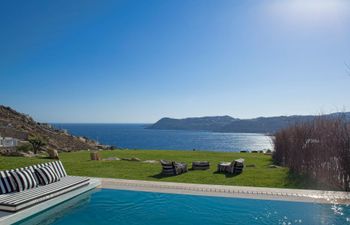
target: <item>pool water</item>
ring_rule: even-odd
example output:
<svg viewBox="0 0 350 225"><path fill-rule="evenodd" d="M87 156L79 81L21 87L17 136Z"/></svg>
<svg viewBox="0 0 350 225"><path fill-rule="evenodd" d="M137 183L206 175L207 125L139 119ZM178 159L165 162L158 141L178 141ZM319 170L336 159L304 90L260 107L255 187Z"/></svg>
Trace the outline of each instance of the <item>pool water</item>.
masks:
<svg viewBox="0 0 350 225"><path fill-rule="evenodd" d="M62 204L47 210L18 223L15 225L87 225L91 224L106 225L188 225L196 224L205 225L230 225L235 224L239 225L266 224L305 224L310 225L317 224L350 224L350 205L344 205L320 204L294 202L231 198L199 196L132 191L103 189L99 189L79 196Z"/></svg>

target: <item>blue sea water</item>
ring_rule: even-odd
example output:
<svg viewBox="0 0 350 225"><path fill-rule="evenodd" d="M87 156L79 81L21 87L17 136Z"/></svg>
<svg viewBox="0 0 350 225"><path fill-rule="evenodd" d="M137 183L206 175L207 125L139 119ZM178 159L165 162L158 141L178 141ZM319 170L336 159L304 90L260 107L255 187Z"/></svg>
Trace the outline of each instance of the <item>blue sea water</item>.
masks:
<svg viewBox="0 0 350 225"><path fill-rule="evenodd" d="M263 200L213 197L157 193L132 191L103 189L94 192L86 193L80 196L16 224L17 225L135 225L162 225L166 224L177 225L190 225L194 224L207 225L268 225L281 224L285 225L294 224L317 225L321 224L326 225L333 225L350 224L350 206L342 205L322 204Z"/></svg>
<svg viewBox="0 0 350 225"><path fill-rule="evenodd" d="M54 124L55 127L68 130L72 134L80 136L85 136L91 139L98 140L100 143L114 146L122 148L137 149L148 149L171 150L204 150L217 151L236 152L242 150L255 150L272 149L272 143L270 137L266 136L263 134L241 133L222 133L208 132L192 131L170 130L161 130L145 129L149 124Z"/></svg>

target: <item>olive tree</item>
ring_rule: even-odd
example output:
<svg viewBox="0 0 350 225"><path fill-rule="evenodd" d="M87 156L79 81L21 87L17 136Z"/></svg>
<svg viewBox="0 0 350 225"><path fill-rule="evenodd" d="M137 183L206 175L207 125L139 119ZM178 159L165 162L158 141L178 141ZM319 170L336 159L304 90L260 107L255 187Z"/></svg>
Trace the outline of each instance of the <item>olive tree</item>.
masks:
<svg viewBox="0 0 350 225"><path fill-rule="evenodd" d="M46 145L46 143L44 139L42 137L38 136L30 136L28 139L29 143L31 144L33 148L34 154L38 154L37 153L42 147Z"/></svg>

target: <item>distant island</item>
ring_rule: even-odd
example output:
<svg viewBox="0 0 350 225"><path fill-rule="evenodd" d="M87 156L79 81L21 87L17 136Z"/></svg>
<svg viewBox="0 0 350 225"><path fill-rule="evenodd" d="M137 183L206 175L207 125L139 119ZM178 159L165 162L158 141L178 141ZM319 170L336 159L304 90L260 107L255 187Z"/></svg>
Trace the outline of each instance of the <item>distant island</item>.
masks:
<svg viewBox="0 0 350 225"><path fill-rule="evenodd" d="M299 115L295 115L291 116L264 117L260 117L251 119L240 119L227 116L198 117L180 119L168 118L163 118L146 128L149 129L172 130L180 130L203 131L219 132L238 133L257 133L272 134L280 129L292 124L302 122L306 122L311 120L318 116L314 115L307 115L303 116ZM333 117L336 116L345 116L350 122L350 112L346 112L342 113L335 113L324 115Z"/></svg>

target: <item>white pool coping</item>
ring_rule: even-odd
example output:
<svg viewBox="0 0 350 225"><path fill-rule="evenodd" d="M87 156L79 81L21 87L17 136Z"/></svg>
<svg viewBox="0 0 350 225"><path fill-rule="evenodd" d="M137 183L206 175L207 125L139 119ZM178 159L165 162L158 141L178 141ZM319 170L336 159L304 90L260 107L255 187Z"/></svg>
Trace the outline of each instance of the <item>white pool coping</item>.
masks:
<svg viewBox="0 0 350 225"><path fill-rule="evenodd" d="M47 209L52 207L86 192L95 188L101 185L101 181L99 179L91 178L88 185L79 188L59 196L54 198L30 207L19 211L17 212L10 212L0 211L0 224L3 225L9 225L15 223L33 215Z"/></svg>
<svg viewBox="0 0 350 225"><path fill-rule="evenodd" d="M141 191L154 192L178 194L200 195L205 196L213 196L237 198L244 198L266 200L275 200L288 201L305 202L339 204L350 204L350 192L330 191L295 189L269 188L259 187L235 186L219 185L197 184L186 183L164 182L150 181L132 180L120 179L100 178L102 183L100 188L124 190Z"/></svg>

